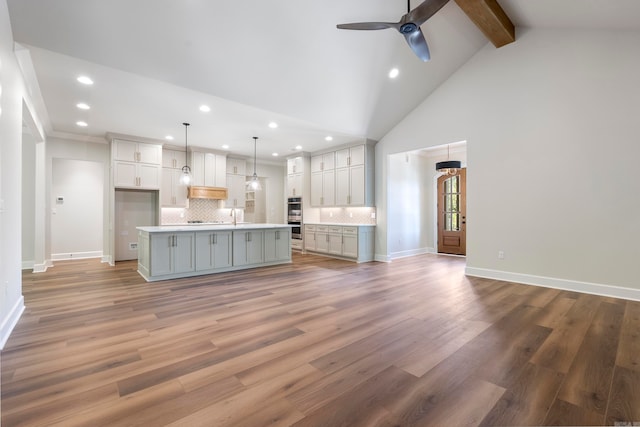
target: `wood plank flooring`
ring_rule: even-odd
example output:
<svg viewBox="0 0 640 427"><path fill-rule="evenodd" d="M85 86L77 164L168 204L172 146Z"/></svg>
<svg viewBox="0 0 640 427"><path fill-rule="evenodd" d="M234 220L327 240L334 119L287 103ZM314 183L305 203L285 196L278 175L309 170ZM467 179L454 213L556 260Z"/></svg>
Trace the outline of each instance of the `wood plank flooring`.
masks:
<svg viewBox="0 0 640 427"><path fill-rule="evenodd" d="M122 262L111 268L95 260L60 262L44 274L23 273L26 310L1 354L2 380L1 396L2 426L374 426L515 425L612 425L616 423L640 423L640 302L635 302L464 276L464 258L424 255L383 263L356 264L317 256L294 254L294 264L147 284L136 272L136 262Z"/></svg>

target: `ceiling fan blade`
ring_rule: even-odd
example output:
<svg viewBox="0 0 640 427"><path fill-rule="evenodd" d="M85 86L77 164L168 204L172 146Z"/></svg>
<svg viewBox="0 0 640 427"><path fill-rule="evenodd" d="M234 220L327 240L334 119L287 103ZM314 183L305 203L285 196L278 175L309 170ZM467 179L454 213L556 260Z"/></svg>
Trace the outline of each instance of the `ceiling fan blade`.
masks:
<svg viewBox="0 0 640 427"><path fill-rule="evenodd" d="M430 59L430 54L428 46L423 34L419 27L415 31L408 33L404 34L406 40L409 45L414 52L421 60L425 62Z"/></svg>
<svg viewBox="0 0 640 427"><path fill-rule="evenodd" d="M359 30L379 30L392 28L395 29L399 29L399 23L375 22L361 22L363 23L358 23L338 24L337 27L338 29Z"/></svg>
<svg viewBox="0 0 640 427"><path fill-rule="evenodd" d="M425 0L418 6L412 10L406 15L403 18L402 22L412 22L419 27L442 8L449 0Z"/></svg>

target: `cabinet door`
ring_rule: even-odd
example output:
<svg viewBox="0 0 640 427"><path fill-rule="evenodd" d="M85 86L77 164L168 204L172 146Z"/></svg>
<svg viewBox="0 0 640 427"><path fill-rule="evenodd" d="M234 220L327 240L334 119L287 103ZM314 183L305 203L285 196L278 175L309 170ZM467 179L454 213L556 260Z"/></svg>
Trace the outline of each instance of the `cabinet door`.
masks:
<svg viewBox="0 0 640 427"><path fill-rule="evenodd" d="M204 185L209 187L213 187L217 186L216 183L216 155L211 153L205 153L204 156L205 160L204 161Z"/></svg>
<svg viewBox="0 0 640 427"><path fill-rule="evenodd" d="M127 162L116 161L114 164L113 174L114 182L114 187L121 187L130 188L137 187L137 168L135 163Z"/></svg>
<svg viewBox="0 0 640 427"><path fill-rule="evenodd" d="M150 268L151 276L155 276L169 274L173 273L173 263L172 256L173 252L174 236L173 234L165 233L151 233L150 238L151 253L150 260Z"/></svg>
<svg viewBox="0 0 640 427"><path fill-rule="evenodd" d="M316 249L316 235L315 231L305 231L304 240L304 246L305 250L315 251Z"/></svg>
<svg viewBox="0 0 640 427"><path fill-rule="evenodd" d="M205 178L205 153L195 151L191 153L191 162L190 166L191 170L191 186L204 186Z"/></svg>
<svg viewBox="0 0 640 427"><path fill-rule="evenodd" d="M245 202L246 194L245 187L246 177L241 175L226 174L226 180L228 192L228 197L225 203L225 208L244 208L246 203Z"/></svg>
<svg viewBox="0 0 640 427"><path fill-rule="evenodd" d="M316 156L312 156L311 159L311 173L317 172L321 172L323 169L323 157L322 155L318 155Z"/></svg>
<svg viewBox="0 0 640 427"><path fill-rule="evenodd" d="M115 140L112 142L113 146L113 160L133 162L137 161L137 145L135 142L127 141Z"/></svg>
<svg viewBox="0 0 640 427"><path fill-rule="evenodd" d="M161 168L159 165L143 164L137 164L138 175L139 179L138 178L139 187L146 189L160 189L161 173Z"/></svg>
<svg viewBox="0 0 640 427"><path fill-rule="evenodd" d="M137 162L157 165L161 166L162 150L161 145L157 144L153 144L137 143L138 157Z"/></svg>
<svg viewBox="0 0 640 427"><path fill-rule="evenodd" d="M348 204L351 206L363 206L365 203L365 169L364 165L359 165L350 167L349 172L349 185L350 189L349 193Z"/></svg>
<svg viewBox="0 0 640 427"><path fill-rule="evenodd" d="M357 258L358 256L358 238L357 234L343 234L342 255L346 257Z"/></svg>
<svg viewBox="0 0 640 427"><path fill-rule="evenodd" d="M294 157L296 158L288 159L287 162L287 174L289 175L294 174L303 173L303 158L301 157Z"/></svg>
<svg viewBox="0 0 640 427"><path fill-rule="evenodd" d="M196 271L209 270L218 268L229 267L232 265L231 237L231 232L200 232L196 233Z"/></svg>
<svg viewBox="0 0 640 427"><path fill-rule="evenodd" d="M232 261L234 266L240 266L249 264L248 260L247 251L247 231L234 231L232 234L232 238L233 242L232 247L233 256L232 257Z"/></svg>
<svg viewBox="0 0 640 427"><path fill-rule="evenodd" d="M174 169L168 168L162 168L162 180L160 194L161 192L161 206L175 206L174 193Z"/></svg>
<svg viewBox="0 0 640 427"><path fill-rule="evenodd" d="M191 272L195 270L195 233L175 233L175 244L173 248L174 266L174 273Z"/></svg>
<svg viewBox="0 0 640 427"><path fill-rule="evenodd" d="M320 172L315 172L311 174L311 189L310 187L311 195L311 201L310 199L311 206L318 207L323 205L323 174L320 170Z"/></svg>
<svg viewBox="0 0 640 427"><path fill-rule="evenodd" d="M226 184L226 176L227 172L226 157L225 155L215 155L215 178L214 176L215 187L224 187ZM241 174L244 175L244 172Z"/></svg>
<svg viewBox="0 0 640 427"><path fill-rule="evenodd" d="M264 262L264 246L263 241L264 235L263 231L248 231L248 242L247 246L248 260L251 264Z"/></svg>
<svg viewBox="0 0 640 427"><path fill-rule="evenodd" d="M174 151L176 150L162 149L162 167L167 168L180 169L184 165L186 160L184 152Z"/></svg>
<svg viewBox="0 0 640 427"><path fill-rule="evenodd" d="M335 195L335 189L336 185L335 172L334 170L325 170L322 174L323 186L322 184L323 192L323 206L335 206L336 202Z"/></svg>
<svg viewBox="0 0 640 427"><path fill-rule="evenodd" d="M303 174L292 174L287 176L287 181L288 197L299 197L303 195L302 186L303 178Z"/></svg>
<svg viewBox="0 0 640 427"><path fill-rule="evenodd" d="M290 259L290 233L286 228L281 230L264 230L264 245L265 249L264 258L265 262L280 261Z"/></svg>
<svg viewBox="0 0 640 427"><path fill-rule="evenodd" d="M316 245L315 250L318 252L328 253L329 249L329 244L328 233L324 232L316 232L315 237L315 241Z"/></svg>
<svg viewBox="0 0 640 427"><path fill-rule="evenodd" d="M246 161L244 160L232 158L226 158L226 169L227 169L226 173L238 175L246 175Z"/></svg>
<svg viewBox="0 0 640 427"><path fill-rule="evenodd" d="M354 146L349 149L349 166L364 165L365 161L365 145L360 145L358 146Z"/></svg>
<svg viewBox="0 0 640 427"><path fill-rule="evenodd" d="M344 206L348 205L348 201L350 193L349 176L349 168L342 168L340 169L336 169L335 184L336 182L335 191L335 204L339 206Z"/></svg>
<svg viewBox="0 0 640 427"><path fill-rule="evenodd" d="M344 148L346 149L342 149L335 152L335 167L338 168L342 168L347 167L349 166L349 162L350 152L349 148Z"/></svg>
<svg viewBox="0 0 640 427"><path fill-rule="evenodd" d="M328 250L327 248L328 253L335 255L342 255L342 234L330 233L328 235Z"/></svg>

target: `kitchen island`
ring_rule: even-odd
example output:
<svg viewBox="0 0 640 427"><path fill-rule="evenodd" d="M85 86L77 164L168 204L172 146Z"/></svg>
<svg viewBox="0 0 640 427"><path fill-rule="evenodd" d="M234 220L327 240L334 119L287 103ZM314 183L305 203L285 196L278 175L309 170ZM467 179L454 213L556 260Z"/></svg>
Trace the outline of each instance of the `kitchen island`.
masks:
<svg viewBox="0 0 640 427"><path fill-rule="evenodd" d="M148 281L155 281L187 277L287 263L291 263L291 226L284 224L186 224L180 225L138 227L138 272Z"/></svg>

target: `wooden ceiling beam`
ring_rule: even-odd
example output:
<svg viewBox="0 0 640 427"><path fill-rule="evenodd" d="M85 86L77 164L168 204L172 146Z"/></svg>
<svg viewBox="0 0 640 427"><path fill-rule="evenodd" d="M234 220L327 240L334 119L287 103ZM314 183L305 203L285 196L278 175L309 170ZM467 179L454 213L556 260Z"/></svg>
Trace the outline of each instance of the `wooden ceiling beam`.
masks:
<svg viewBox="0 0 640 427"><path fill-rule="evenodd" d="M459 6L485 35L496 47L500 47L515 41L515 28L510 19L496 0L455 0Z"/></svg>

